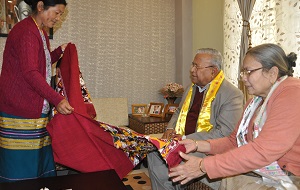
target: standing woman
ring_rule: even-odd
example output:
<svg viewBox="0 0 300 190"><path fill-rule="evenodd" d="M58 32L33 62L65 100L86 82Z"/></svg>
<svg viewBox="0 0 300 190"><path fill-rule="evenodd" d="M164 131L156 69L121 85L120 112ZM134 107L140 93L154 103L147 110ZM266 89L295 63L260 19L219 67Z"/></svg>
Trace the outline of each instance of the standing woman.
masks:
<svg viewBox="0 0 300 190"><path fill-rule="evenodd" d="M51 52L49 40L47 33L42 29L45 27L52 28L64 12L67 2L64 0L26 0L24 1L32 7L32 15L16 24L10 32L7 39L3 56L3 62L0 79L0 182L4 182L27 179L52 176L56 175L51 145L51 140L45 128L48 121L49 107L49 103L55 105L58 112L62 114L71 114L74 109L70 105L66 99L57 93L50 87L51 71L51 64L56 62L62 54L67 44L64 44Z"/></svg>

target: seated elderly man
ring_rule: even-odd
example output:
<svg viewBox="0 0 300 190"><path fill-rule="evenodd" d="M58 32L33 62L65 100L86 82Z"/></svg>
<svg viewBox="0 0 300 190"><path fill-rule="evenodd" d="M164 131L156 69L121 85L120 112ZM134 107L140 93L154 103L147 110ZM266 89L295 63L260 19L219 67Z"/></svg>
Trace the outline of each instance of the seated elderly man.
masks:
<svg viewBox="0 0 300 190"><path fill-rule="evenodd" d="M163 136L163 138L183 137L188 139L203 140L224 137L230 134L242 113L243 105L243 95L241 91L225 79L224 73L221 69L222 61L222 56L217 50L209 48L198 49L190 69L191 84L184 94L178 109L176 110L171 119ZM148 166L149 174L151 179L152 189L166 190L175 189L180 189L185 187L178 184L174 184L168 176L168 169L166 164L161 158L157 151L148 154ZM205 178L201 180L205 181L211 187L216 188L220 183L208 183ZM206 154L198 153L192 153L203 158Z"/></svg>

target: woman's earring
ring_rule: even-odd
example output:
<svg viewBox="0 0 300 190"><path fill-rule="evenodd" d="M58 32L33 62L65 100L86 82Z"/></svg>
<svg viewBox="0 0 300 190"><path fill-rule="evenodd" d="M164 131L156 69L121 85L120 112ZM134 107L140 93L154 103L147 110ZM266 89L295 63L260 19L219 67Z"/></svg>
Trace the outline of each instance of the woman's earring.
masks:
<svg viewBox="0 0 300 190"><path fill-rule="evenodd" d="M270 82L273 86L275 84L275 80L274 83L271 79Z"/></svg>

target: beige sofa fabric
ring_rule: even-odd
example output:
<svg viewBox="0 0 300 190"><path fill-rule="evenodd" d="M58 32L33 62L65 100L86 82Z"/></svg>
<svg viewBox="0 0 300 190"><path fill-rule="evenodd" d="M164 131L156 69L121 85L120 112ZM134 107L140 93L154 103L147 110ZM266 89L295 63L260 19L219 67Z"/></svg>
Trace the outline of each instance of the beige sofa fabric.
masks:
<svg viewBox="0 0 300 190"><path fill-rule="evenodd" d="M107 123L116 126L128 126L128 102L127 98L92 98L92 101L95 108L97 114L96 119L99 121Z"/></svg>

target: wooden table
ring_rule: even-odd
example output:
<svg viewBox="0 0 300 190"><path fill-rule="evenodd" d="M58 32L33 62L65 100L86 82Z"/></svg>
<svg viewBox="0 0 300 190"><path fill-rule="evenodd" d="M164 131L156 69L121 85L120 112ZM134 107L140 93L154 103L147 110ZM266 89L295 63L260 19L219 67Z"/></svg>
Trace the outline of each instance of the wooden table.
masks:
<svg viewBox="0 0 300 190"><path fill-rule="evenodd" d="M163 117L165 118L159 117L147 117L137 116L130 114L128 115L129 119L129 125L128 127L141 134L145 134L147 135L151 134L164 133L169 121L171 117Z"/></svg>
<svg viewBox="0 0 300 190"><path fill-rule="evenodd" d="M75 174L62 176L42 178L27 180L20 181L7 183L0 183L0 190L39 190L46 187L50 190L64 190L68 189L77 190L110 190L108 189L117 190L127 190L127 189L114 170L107 170L103 171L88 173Z"/></svg>

